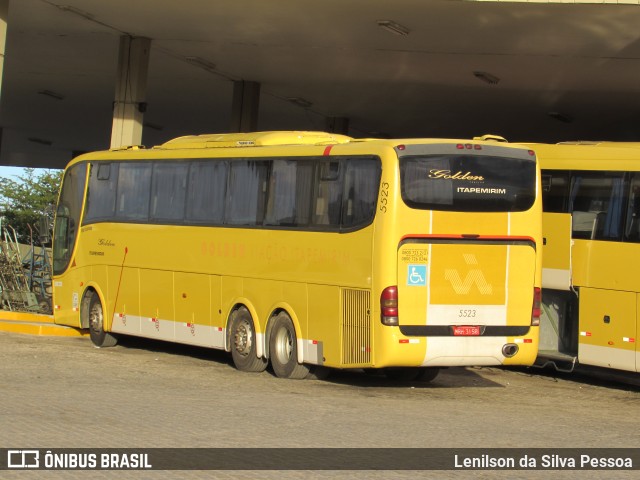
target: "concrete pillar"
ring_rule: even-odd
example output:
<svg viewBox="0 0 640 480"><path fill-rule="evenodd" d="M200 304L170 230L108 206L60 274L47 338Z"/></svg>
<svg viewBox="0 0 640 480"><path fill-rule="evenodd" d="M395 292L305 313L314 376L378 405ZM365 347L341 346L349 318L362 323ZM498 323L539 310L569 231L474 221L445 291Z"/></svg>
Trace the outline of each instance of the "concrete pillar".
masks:
<svg viewBox="0 0 640 480"><path fill-rule="evenodd" d="M349 125L349 119L344 117L328 117L326 120L326 131L330 133L334 133L348 135Z"/></svg>
<svg viewBox="0 0 640 480"><path fill-rule="evenodd" d="M9 4L9 0L0 0L0 89L1 89L4 64L6 41L7 25Z"/></svg>
<svg viewBox="0 0 640 480"><path fill-rule="evenodd" d="M145 98L146 94L147 76L150 53L151 40L147 38L126 36L120 36L120 42L113 117L113 124L111 142L111 149L127 145L140 145L142 141L143 114L146 109Z"/></svg>
<svg viewBox="0 0 640 480"><path fill-rule="evenodd" d="M230 132L235 133L256 131L258 123L259 100L260 94L260 83L248 81L234 81L234 87L231 120Z"/></svg>

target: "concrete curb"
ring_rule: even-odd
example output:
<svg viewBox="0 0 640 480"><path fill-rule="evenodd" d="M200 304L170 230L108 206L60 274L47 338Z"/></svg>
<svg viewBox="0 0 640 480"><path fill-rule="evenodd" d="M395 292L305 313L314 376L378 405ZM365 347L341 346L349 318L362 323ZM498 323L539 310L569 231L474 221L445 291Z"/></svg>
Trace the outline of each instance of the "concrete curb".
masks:
<svg viewBox="0 0 640 480"><path fill-rule="evenodd" d="M88 331L66 326L58 325L54 323L53 316L9 311L0 311L0 332L6 332L42 336L55 336L78 337L88 336Z"/></svg>

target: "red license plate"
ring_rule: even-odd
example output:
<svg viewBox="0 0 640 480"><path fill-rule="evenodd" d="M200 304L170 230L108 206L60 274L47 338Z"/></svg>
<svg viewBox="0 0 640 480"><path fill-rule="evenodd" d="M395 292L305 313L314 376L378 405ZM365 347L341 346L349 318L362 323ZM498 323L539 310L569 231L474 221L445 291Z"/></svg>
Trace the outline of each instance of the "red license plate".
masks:
<svg viewBox="0 0 640 480"><path fill-rule="evenodd" d="M480 326L453 326L453 336L480 336Z"/></svg>

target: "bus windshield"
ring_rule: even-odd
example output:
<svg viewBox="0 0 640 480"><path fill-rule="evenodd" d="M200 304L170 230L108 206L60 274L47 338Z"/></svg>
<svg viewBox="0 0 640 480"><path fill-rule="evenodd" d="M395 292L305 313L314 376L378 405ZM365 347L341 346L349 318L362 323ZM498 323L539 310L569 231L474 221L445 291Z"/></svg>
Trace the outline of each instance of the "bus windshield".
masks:
<svg viewBox="0 0 640 480"><path fill-rule="evenodd" d="M82 208L86 177L86 164L77 164L66 171L56 213L53 244L53 273L57 275L65 271L69 264L76 240Z"/></svg>
<svg viewBox="0 0 640 480"><path fill-rule="evenodd" d="M451 211L492 212L516 212L529 210L534 203L536 191L536 164L534 158L529 159L467 154L436 154L430 155L404 156L400 158L401 188L403 201L411 208Z"/></svg>

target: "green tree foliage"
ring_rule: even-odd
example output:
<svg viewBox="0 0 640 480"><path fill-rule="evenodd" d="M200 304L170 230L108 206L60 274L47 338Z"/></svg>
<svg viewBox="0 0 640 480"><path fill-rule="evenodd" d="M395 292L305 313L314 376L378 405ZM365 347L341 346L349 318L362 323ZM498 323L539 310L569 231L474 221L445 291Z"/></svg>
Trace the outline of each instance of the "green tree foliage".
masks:
<svg viewBox="0 0 640 480"><path fill-rule="evenodd" d="M0 178L0 212L3 226L11 226L16 232L21 242L28 243L30 238L29 225L36 226L44 213L52 217L63 173L63 170L45 170L38 173L33 169L26 168L22 175L17 176L18 181L7 178Z"/></svg>

